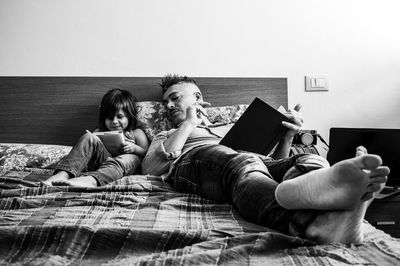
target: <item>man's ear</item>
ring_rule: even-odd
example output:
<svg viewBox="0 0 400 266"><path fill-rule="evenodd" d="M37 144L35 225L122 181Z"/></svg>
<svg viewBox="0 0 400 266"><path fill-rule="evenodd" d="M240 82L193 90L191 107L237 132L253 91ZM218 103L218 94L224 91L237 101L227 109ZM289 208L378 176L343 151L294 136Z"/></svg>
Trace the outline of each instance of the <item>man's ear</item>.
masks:
<svg viewBox="0 0 400 266"><path fill-rule="evenodd" d="M195 92L194 95L195 93L196 101L198 101L202 100L202 97L201 92Z"/></svg>

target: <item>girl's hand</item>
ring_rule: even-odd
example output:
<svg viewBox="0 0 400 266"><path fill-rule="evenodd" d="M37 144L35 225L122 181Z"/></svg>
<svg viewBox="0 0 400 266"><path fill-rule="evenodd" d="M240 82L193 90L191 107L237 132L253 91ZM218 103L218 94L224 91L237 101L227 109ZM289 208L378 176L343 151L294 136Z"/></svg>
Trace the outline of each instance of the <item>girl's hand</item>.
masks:
<svg viewBox="0 0 400 266"><path fill-rule="evenodd" d="M134 143L129 141L125 141L124 145L123 143L122 145L123 153L127 154L132 153L134 153L135 149L135 145Z"/></svg>

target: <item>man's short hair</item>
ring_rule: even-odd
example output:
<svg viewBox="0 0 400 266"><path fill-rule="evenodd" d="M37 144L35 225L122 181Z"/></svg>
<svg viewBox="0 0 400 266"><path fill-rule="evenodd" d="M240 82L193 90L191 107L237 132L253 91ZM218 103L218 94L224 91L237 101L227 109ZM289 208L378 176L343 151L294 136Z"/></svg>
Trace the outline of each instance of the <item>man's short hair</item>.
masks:
<svg viewBox="0 0 400 266"><path fill-rule="evenodd" d="M165 76L159 84L162 88L162 92L164 93L172 86L181 83L191 83L196 85L197 87L197 84L195 80L191 78L186 76L182 76L177 74L169 74Z"/></svg>

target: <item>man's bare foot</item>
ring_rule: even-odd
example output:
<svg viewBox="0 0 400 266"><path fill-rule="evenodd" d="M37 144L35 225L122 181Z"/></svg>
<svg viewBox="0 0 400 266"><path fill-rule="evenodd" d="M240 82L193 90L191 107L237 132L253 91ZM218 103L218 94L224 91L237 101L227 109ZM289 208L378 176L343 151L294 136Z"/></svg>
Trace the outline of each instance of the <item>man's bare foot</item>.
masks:
<svg viewBox="0 0 400 266"><path fill-rule="evenodd" d="M366 201L358 200L353 210L331 211L322 213L316 217L306 230L306 237L319 243L327 243L338 242L346 244L359 244L363 242L363 221L367 208L372 201L376 192L367 192L371 194L371 199ZM365 149L357 149L356 158L364 156L368 153ZM375 186L380 187L375 191L379 191L384 187L384 183L377 182L379 183L370 183L370 186ZM389 168L384 168L389 174ZM363 196L365 199L365 194Z"/></svg>
<svg viewBox="0 0 400 266"><path fill-rule="evenodd" d="M63 186L82 187L97 187L97 180L92 176L79 176L81 177L77 177L65 180L60 180L54 181L53 180L52 185L57 186Z"/></svg>
<svg viewBox="0 0 400 266"><path fill-rule="evenodd" d="M367 208L373 199L369 200L370 201L359 202L357 206L352 210L336 211L329 211L322 213L316 217L306 230L305 234L307 238L321 244L338 242L345 244L361 244L364 238L363 225L363 221Z"/></svg>
<svg viewBox="0 0 400 266"><path fill-rule="evenodd" d="M360 202L370 199L373 193L382 189L389 173L389 167L381 166L382 162L380 157L376 155L371 155L364 152L359 152L357 157L339 162L329 168L324 168L313 171L293 179L285 181L279 184L275 192L276 199L281 206L287 209L303 209L326 210L351 210L357 207Z"/></svg>
<svg viewBox="0 0 400 266"><path fill-rule="evenodd" d="M58 171L58 172L41 183L44 183L45 185L52 186L52 182L57 181L61 181L68 180L70 178L70 174L68 172L64 171Z"/></svg>

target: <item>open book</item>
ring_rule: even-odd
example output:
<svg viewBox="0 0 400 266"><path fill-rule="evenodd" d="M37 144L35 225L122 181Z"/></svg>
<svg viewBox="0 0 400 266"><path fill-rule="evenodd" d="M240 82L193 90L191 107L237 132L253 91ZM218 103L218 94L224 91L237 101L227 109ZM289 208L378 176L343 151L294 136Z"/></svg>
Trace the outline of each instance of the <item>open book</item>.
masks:
<svg viewBox="0 0 400 266"><path fill-rule="evenodd" d="M288 118L279 111L258 98L256 98L249 106L239 119L220 142L220 144L227 146L235 150L239 150L252 152L265 155L268 155L286 132L288 129L282 125L282 121L291 122Z"/></svg>
<svg viewBox="0 0 400 266"><path fill-rule="evenodd" d="M121 154L122 154L122 144L123 144L125 140L123 132L119 131L106 131L102 132L93 132L94 135L98 136L103 143L106 148L110 153L113 156L117 156Z"/></svg>

